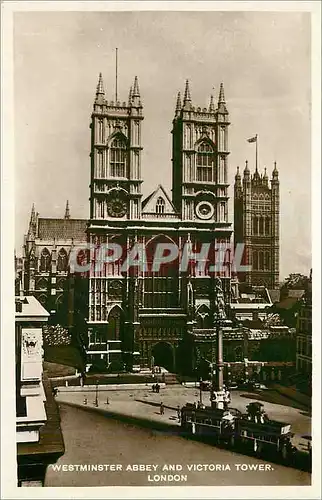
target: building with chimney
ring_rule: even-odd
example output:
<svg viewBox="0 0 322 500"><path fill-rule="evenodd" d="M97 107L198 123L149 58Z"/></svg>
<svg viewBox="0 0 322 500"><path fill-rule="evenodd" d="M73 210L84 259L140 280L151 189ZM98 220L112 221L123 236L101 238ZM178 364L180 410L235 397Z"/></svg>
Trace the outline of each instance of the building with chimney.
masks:
<svg viewBox="0 0 322 500"><path fill-rule="evenodd" d="M242 178L238 166L235 178L234 191L234 239L235 245L239 243L244 244L244 264L250 267L249 271L238 273L239 282L254 286L263 286L271 290L279 288L279 255L280 249L279 245L280 237L279 221L280 217L279 196L279 180L277 167L275 162L270 182L265 167L264 174L260 174L256 165L255 173L251 174L247 160Z"/></svg>

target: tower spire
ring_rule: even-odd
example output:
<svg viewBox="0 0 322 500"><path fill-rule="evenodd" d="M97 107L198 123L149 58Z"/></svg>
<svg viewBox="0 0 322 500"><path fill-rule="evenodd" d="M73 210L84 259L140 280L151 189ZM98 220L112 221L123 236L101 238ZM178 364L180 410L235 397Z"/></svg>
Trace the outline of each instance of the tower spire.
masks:
<svg viewBox="0 0 322 500"><path fill-rule="evenodd" d="M66 205L64 218L66 219L70 219L70 211L69 206L69 202L67 199Z"/></svg>
<svg viewBox="0 0 322 500"><path fill-rule="evenodd" d="M226 109L226 104L224 92L224 86L222 82L220 85L220 87L218 101L218 111L219 113L228 114L227 107Z"/></svg>
<svg viewBox="0 0 322 500"><path fill-rule="evenodd" d="M131 85L129 92L128 102L128 106L131 106L132 102L132 87Z"/></svg>
<svg viewBox="0 0 322 500"><path fill-rule="evenodd" d="M30 221L30 225L32 225L36 223L36 219L35 206L33 202L31 213Z"/></svg>
<svg viewBox="0 0 322 500"><path fill-rule="evenodd" d="M177 116L182 108L181 98L181 94L179 90L177 97L176 106L175 115Z"/></svg>
<svg viewBox="0 0 322 500"><path fill-rule="evenodd" d="M140 94L138 82L138 78L139 77L135 76L132 95L133 98L136 97L140 98Z"/></svg>
<svg viewBox="0 0 322 500"><path fill-rule="evenodd" d="M137 106L141 106L139 86L138 82L138 78L139 77L135 76L134 83L132 89L131 99L132 105Z"/></svg>
<svg viewBox="0 0 322 500"><path fill-rule="evenodd" d="M97 83L96 97L98 97L100 95L104 96L105 94L104 90L104 86L103 81L102 74L100 71L99 75L98 84Z"/></svg>
<svg viewBox="0 0 322 500"><path fill-rule="evenodd" d="M29 226L28 231L28 236L32 238L35 237L36 233L37 220L37 216L35 211L35 207L34 203L33 203L31 211Z"/></svg>
<svg viewBox="0 0 322 500"><path fill-rule="evenodd" d="M184 107L188 104L192 105L191 104L191 97L189 84L189 80L187 78L185 86L185 90L183 104Z"/></svg>
<svg viewBox="0 0 322 500"><path fill-rule="evenodd" d="M218 102L219 106L221 104L225 104L224 87L223 83L221 83L220 86Z"/></svg>
<svg viewBox="0 0 322 500"><path fill-rule="evenodd" d="M277 164L275 160L274 165L274 169L272 174L272 178L276 180L278 180L278 176L279 174L277 168Z"/></svg>

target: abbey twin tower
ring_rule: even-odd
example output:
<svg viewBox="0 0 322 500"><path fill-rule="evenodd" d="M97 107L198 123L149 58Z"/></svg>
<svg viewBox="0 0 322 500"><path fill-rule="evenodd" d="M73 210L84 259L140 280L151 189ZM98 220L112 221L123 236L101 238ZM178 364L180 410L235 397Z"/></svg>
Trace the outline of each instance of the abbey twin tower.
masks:
<svg viewBox="0 0 322 500"><path fill-rule="evenodd" d="M263 176L256 169L252 176L246 163L242 178L238 171L235 178L234 197L234 231L228 216L228 200L229 116L222 83L217 97L209 96L208 107L198 107L193 101L187 80L183 94L178 92L172 124L172 196L160 185L144 200L142 194L142 163L144 111L137 76L129 92L127 102L110 101L105 92L103 78L100 74L90 123L91 137L90 166L90 215L88 221L71 218L68 206L63 219L43 219L33 210L24 249L24 291L33 294L54 314L61 306L65 289L74 289L75 298L67 304L69 313L75 315L77 285L66 286L72 275L68 261L77 246L90 248L84 254L89 264L83 289L86 299L81 301L86 323L85 345L88 365L95 364L98 359L107 366L119 358L128 366L151 366L151 361L173 370L181 369L184 363L195 366L203 352L212 346L216 323L215 298L215 278L220 276L228 318L231 299L231 274L249 285L256 285L272 289L278 287L279 273L279 183L276 165L270 183L265 169ZM250 267L236 276L230 253L233 243L244 243L243 264ZM174 259L154 269L153 262L158 248L178 250ZM228 249L218 273L210 272L209 260L214 263L217 246ZM141 249L133 267L123 266L133 248ZM116 259L104 256L100 248L121 249ZM191 253L186 266L181 266L179 261L188 247Z"/></svg>

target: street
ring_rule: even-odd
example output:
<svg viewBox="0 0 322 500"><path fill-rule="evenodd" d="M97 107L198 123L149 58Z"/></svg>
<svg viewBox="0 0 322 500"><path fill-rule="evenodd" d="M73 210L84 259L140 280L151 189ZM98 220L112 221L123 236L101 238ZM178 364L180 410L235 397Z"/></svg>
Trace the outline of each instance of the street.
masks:
<svg viewBox="0 0 322 500"><path fill-rule="evenodd" d="M84 396L88 398L86 407L94 407L95 392L77 393L58 393L57 399L60 403L70 401L83 407L77 408L64 404L60 404L61 420L66 449L65 453L57 462L56 466L68 465L67 470L55 470L51 465L48 469L45 486L98 486L125 485L130 486L159 485L161 480L166 485L225 485L309 485L311 477L309 473L259 460L199 442L193 441L163 430L148 429L109 417L94 410L84 411ZM162 389L159 395L147 390L121 391L102 391L98 393L99 408L128 415L139 415L147 419L178 425L175 409L171 410L166 406L174 407L199 398L199 390L175 386ZM309 417L292 408L266 403L266 410L271 418L277 418L291 422L299 433L306 432L310 426ZM243 409L249 400L234 392L232 406ZM165 406L165 414L160 416L158 404L161 400ZM132 466L145 465L144 471ZM105 404L108 393L109 405ZM84 464L89 466L89 470L85 470ZM205 399L210 393L203 393Z"/></svg>

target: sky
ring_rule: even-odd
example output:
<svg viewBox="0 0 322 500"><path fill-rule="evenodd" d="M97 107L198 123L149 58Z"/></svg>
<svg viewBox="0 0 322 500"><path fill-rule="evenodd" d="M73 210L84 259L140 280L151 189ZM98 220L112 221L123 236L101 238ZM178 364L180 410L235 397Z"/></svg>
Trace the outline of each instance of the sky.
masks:
<svg viewBox="0 0 322 500"><path fill-rule="evenodd" d="M15 218L16 254L21 255L22 236L27 230L32 203L42 217L63 217L67 198L73 218L87 218L89 214L90 150L90 119L99 72L102 72L108 100L113 100L115 93L115 48L118 47L118 93L120 101L127 101L129 89L136 74L139 80L144 116L142 135L142 161L143 193L146 197L160 182L169 192L171 188L171 128L177 92L184 91L185 80L189 79L193 106L208 106L211 93L217 98L220 84L224 83L227 106L230 115L229 142L230 219L233 223L233 185L237 164L243 170L246 158L252 171L255 163L255 146L246 140L258 133L259 169L261 173L265 166L270 177L276 160L280 178L281 246L281 280L293 271L308 274L311 266L311 156L310 105L311 101L310 52L310 18L308 13L294 12L179 12L173 11L133 12L15 12L14 17Z"/></svg>

